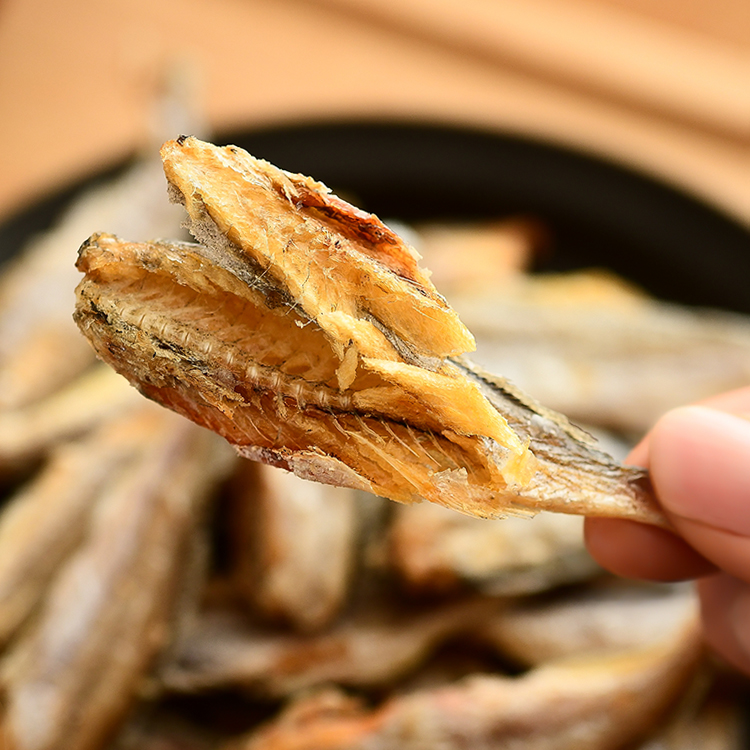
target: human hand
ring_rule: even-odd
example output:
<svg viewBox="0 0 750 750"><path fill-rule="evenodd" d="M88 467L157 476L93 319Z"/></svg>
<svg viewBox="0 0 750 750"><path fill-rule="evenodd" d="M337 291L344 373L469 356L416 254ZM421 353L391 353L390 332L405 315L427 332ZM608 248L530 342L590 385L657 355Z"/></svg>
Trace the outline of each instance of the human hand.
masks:
<svg viewBox="0 0 750 750"><path fill-rule="evenodd" d="M586 542L592 556L605 568L623 577L667 581L697 578L705 636L710 646L737 668L750 674L750 387L707 400L700 405L679 408L662 416L648 436L629 454L628 463L649 467L656 494L674 528L675 533L629 521L594 518L586 519Z"/></svg>

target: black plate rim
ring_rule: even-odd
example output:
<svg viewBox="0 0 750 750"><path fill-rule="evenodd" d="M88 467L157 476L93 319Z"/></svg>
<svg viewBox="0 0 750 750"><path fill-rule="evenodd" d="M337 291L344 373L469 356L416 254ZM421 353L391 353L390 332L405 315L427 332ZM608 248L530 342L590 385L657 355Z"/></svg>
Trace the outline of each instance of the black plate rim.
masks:
<svg viewBox="0 0 750 750"><path fill-rule="evenodd" d="M750 276L750 229L728 214L673 185L615 161L556 144L513 133L427 121L353 118L346 120L322 119L224 131L212 139L218 143L233 143L284 168L309 174L336 189L350 192L361 198L362 207L386 218L468 220L519 213L537 215L550 222L558 247L542 270L563 270L593 265L607 266L661 298L750 313L750 301L745 282ZM29 206L0 225L0 259L14 255L32 235L50 226L65 206L84 190L123 171L131 159L115 163L93 176L78 180Z"/></svg>

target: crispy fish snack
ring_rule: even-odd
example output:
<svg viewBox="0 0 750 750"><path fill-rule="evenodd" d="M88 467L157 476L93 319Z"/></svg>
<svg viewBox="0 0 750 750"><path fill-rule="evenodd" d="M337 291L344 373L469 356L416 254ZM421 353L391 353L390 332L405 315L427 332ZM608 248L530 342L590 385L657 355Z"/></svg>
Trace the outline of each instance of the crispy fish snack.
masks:
<svg viewBox="0 0 750 750"><path fill-rule="evenodd" d="M343 202L310 178L286 173L233 147L218 148L189 137L166 143L161 152L173 196L187 207L192 233L203 245L163 242L129 243L107 234L94 235L82 246L77 267L86 275L77 291L76 320L99 354L147 396L220 433L248 457L288 468L304 478L356 488L408 503L427 499L482 518L529 514L541 509L593 515L627 517L658 524L665 523L653 500L644 471L618 465L564 418L538 405L502 379L489 376L460 357L474 346L473 338L418 266L414 252L378 219Z"/></svg>

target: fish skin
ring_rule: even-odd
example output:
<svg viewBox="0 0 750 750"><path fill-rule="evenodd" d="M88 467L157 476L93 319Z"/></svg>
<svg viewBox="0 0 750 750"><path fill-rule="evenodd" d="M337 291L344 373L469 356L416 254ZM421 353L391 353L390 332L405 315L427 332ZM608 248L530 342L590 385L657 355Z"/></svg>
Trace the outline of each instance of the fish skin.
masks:
<svg viewBox="0 0 750 750"><path fill-rule="evenodd" d="M78 267L85 275L78 288L75 319L100 356L149 397L220 433L245 456L290 469L303 478L362 489L409 504L426 499L472 515L489 518L533 514L539 510L629 518L663 526L667 524L655 501L644 470L622 466L592 445L593 440L562 416L547 410L500 378L485 373L462 356L474 340L423 273L408 265L409 253L383 229L374 230L377 219L336 199L322 214L318 204L333 200L322 186L302 176L290 175L231 147L221 149L189 138L167 143L162 150L166 174L190 214L191 231L202 243L129 243L106 233L92 236L80 249ZM305 191L320 191L314 200Z"/></svg>

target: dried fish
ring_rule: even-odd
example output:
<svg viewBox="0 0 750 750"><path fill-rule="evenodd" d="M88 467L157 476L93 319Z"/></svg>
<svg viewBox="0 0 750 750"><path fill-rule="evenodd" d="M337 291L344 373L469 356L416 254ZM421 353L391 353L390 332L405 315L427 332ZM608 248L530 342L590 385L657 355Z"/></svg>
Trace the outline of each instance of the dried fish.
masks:
<svg viewBox="0 0 750 750"><path fill-rule="evenodd" d="M334 619L345 601L352 575L358 538L357 499L353 490L313 483L277 468L245 461L235 477L229 524L231 538L234 576L238 588L248 602L270 618L287 622L304 631L319 630Z"/></svg>
<svg viewBox="0 0 750 750"><path fill-rule="evenodd" d="M6 642L43 598L49 583L63 562L86 535L90 515L99 495L111 477L141 449L143 434L130 428L122 420L105 425L77 442L56 447L47 463L33 479L9 500L0 517L0 643Z"/></svg>
<svg viewBox="0 0 750 750"><path fill-rule="evenodd" d="M674 639L647 649L601 654L593 658L552 662L517 678L476 674L452 685L395 696L373 711L354 700L331 692L302 699L269 725L241 741L227 745L226 750L381 750L421 750L425 748L488 750L499 747L521 747L525 750L615 750L644 735L679 695L700 654L700 640L695 621Z"/></svg>
<svg viewBox="0 0 750 750"><path fill-rule="evenodd" d="M165 188L158 161L149 157L137 163L122 175L83 194L66 212L53 229L32 242L0 277L0 410L17 409L49 395L78 375L93 362L92 351L70 319L75 305L71 292L78 280L72 265L74 248L84 236L99 226L108 226L119 233L152 236L173 236L180 232L180 213L162 199Z"/></svg>
<svg viewBox="0 0 750 750"><path fill-rule="evenodd" d="M561 657L595 652L607 649L635 649L672 638L698 617L697 600L692 588L686 585L630 585L609 583L590 586L545 596L519 599L509 603L479 629L478 636L491 643L503 654L525 666L536 666Z"/></svg>
<svg viewBox="0 0 750 750"><path fill-rule="evenodd" d="M110 368L96 365L58 391L40 400L21 408L0 413L0 473L12 473L40 459L62 441L69 440L90 430L138 404L138 400L126 380L112 372Z"/></svg>
<svg viewBox="0 0 750 750"><path fill-rule="evenodd" d="M389 562L397 573L412 590L447 592L469 585L491 594L516 595L545 590L554 586L590 578L600 570L585 549L583 537L583 521L580 517L546 513L539 514L532 519L510 518L498 521L477 519L434 505L424 504L397 508L388 533Z"/></svg>
<svg viewBox="0 0 750 750"><path fill-rule="evenodd" d="M541 508L581 514L629 517L663 525L643 470L623 467L593 447L590 438L562 417L538 405L503 380L486 374L459 356L473 347L473 338L419 268L412 250L376 218L348 205L308 178L285 173L233 147L220 149L191 138L179 138L162 147L165 170L175 196L186 204L193 233L206 246L171 243L127 243L109 235L93 235L80 250L78 267L86 275L79 287L76 320L102 359L127 376L146 395L223 435L248 457L283 466L305 478L357 488L409 503L426 499L484 518L532 514Z"/></svg>
<svg viewBox="0 0 750 750"><path fill-rule="evenodd" d="M226 462L221 459L223 445L213 435L154 406L142 410L130 427L140 439L140 451L132 460L113 473L98 502L88 536L56 576L37 619L14 647L3 669L5 722L14 750L95 750L116 727L133 699L141 679L169 638L169 625L184 582L182 577L195 528L200 519L200 508Z"/></svg>
<svg viewBox="0 0 750 750"><path fill-rule="evenodd" d="M600 273L583 272L552 277L526 277L490 294L452 297L451 301L477 339L476 361L490 370L500 372L546 404L581 422L642 435L666 410L750 383L750 317L725 312L684 307L651 299L625 287L622 282Z"/></svg>
<svg viewBox="0 0 750 750"><path fill-rule="evenodd" d="M437 645L456 634L477 628L497 610L499 602L492 599L473 598L422 609L397 608L383 600L372 601L320 635L287 634L255 626L236 612L220 611L205 614L181 645L181 649L163 669L160 676L166 689L187 692L230 687L240 687L258 694L280 697L328 683L367 688L387 686L417 667Z"/></svg>

